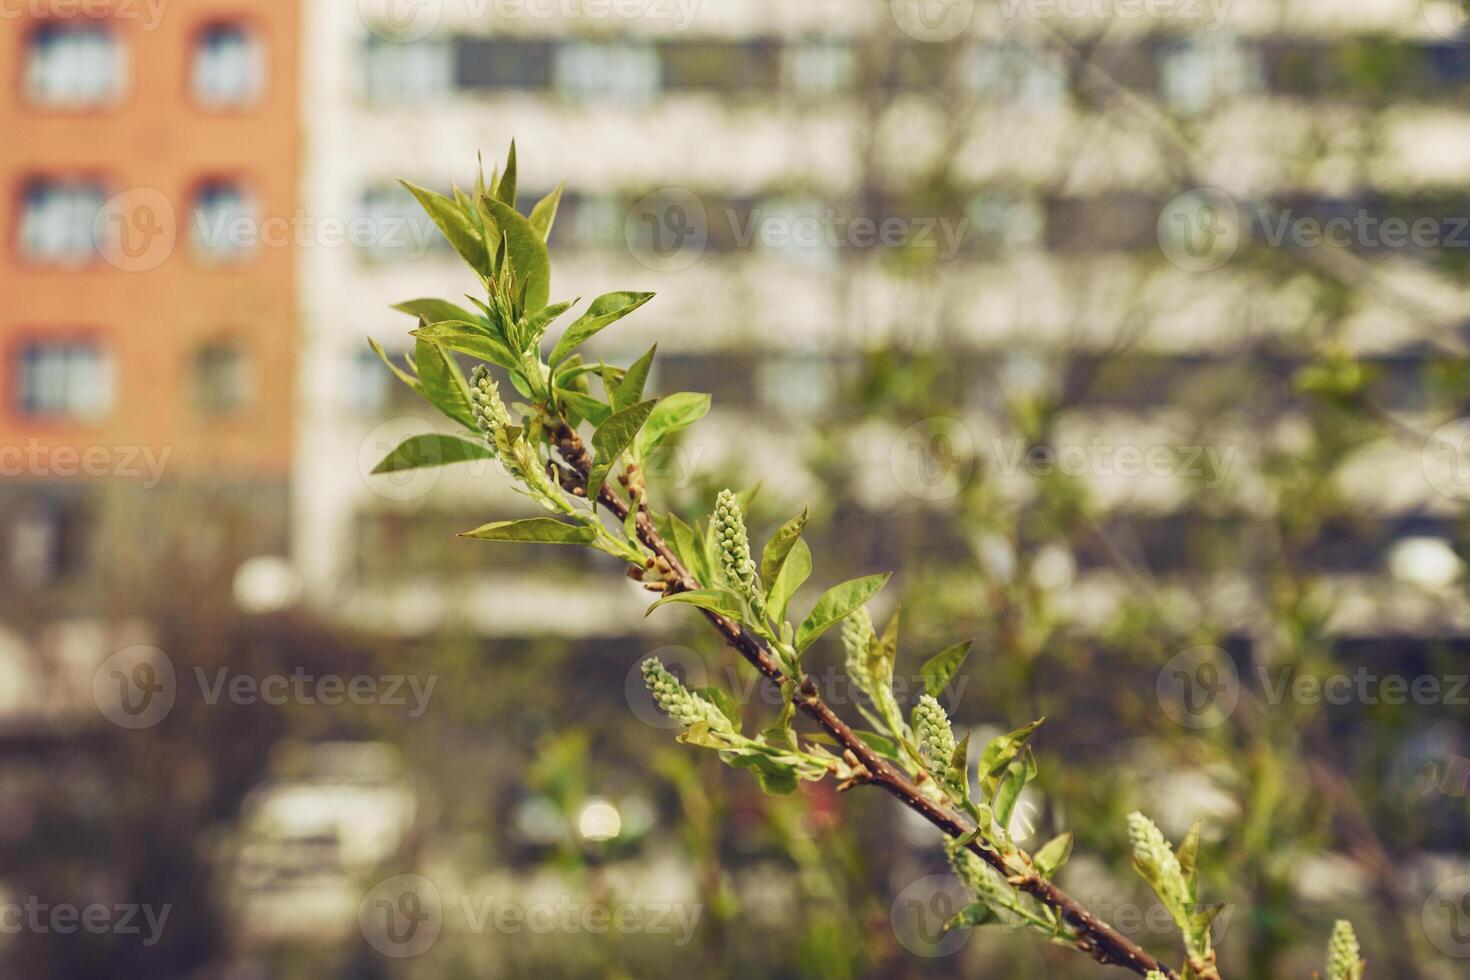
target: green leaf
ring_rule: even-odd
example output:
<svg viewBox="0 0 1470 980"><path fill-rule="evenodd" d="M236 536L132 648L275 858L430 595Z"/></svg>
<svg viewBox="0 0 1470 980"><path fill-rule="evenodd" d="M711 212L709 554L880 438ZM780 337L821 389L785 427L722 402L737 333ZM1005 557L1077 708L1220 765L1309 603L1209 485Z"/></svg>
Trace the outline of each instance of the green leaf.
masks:
<svg viewBox="0 0 1470 980"><path fill-rule="evenodd" d="M554 368L579 346L606 327L629 314L652 298L654 294L650 292L615 292L601 295L592 302L587 311L569 326L555 345L547 363Z"/></svg>
<svg viewBox="0 0 1470 980"><path fill-rule="evenodd" d="M1046 719L1042 718L1007 734L995 737L988 742L982 754L979 765L979 770L982 778L996 778L1013 762L1017 759L1024 748L1028 739Z"/></svg>
<svg viewBox="0 0 1470 980"><path fill-rule="evenodd" d="M533 207L529 219L530 223L544 241L548 240L558 209L560 200L564 190L564 182L558 184L556 188Z"/></svg>
<svg viewBox="0 0 1470 980"><path fill-rule="evenodd" d="M812 569L812 561L810 549L804 540L798 538L789 551L788 555L768 592L767 603L772 618L777 622L784 622L790 600L797 590L810 576Z"/></svg>
<svg viewBox="0 0 1470 980"><path fill-rule="evenodd" d="M464 532L459 536L484 540L560 544L588 544L596 540L596 532L592 527L565 523L547 516L520 520L491 522L469 532Z"/></svg>
<svg viewBox="0 0 1470 980"><path fill-rule="evenodd" d="M447 321L462 321L476 326L483 332L489 329L481 317L454 304L440 299L423 298L403 302L395 305L393 309L422 318L432 324Z"/></svg>
<svg viewBox="0 0 1470 980"><path fill-rule="evenodd" d="M511 370L519 370L519 365L513 353L502 344L488 335L486 331L472 323L458 320L448 320L423 326L410 333L416 338L450 350L461 352Z"/></svg>
<svg viewBox="0 0 1470 980"><path fill-rule="evenodd" d="M524 328L527 348L536 348L549 325L577 301L573 300L544 306L527 317L524 322Z"/></svg>
<svg viewBox="0 0 1470 980"><path fill-rule="evenodd" d="M423 396L449 417L472 429L475 425L471 408L468 385L458 365L444 348L419 337L415 347L415 362L423 389Z"/></svg>
<svg viewBox="0 0 1470 980"><path fill-rule="evenodd" d="M514 209L517 183L515 143L512 139L509 149L505 172L500 178L496 191L497 200Z"/></svg>
<svg viewBox="0 0 1470 980"><path fill-rule="evenodd" d="M855 734L877 753L891 760L898 760L900 750L897 742L887 736L867 730L854 730Z"/></svg>
<svg viewBox="0 0 1470 980"><path fill-rule="evenodd" d="M1037 774L1038 770L1034 754L1028 746L1021 753L1019 757L1006 769L1001 777L992 802L992 806L997 820L1002 826L1009 826L1012 813L1023 789Z"/></svg>
<svg viewBox="0 0 1470 980"><path fill-rule="evenodd" d="M477 459L494 458L494 452L483 444L450 435L436 434L423 434L408 438L403 442L374 467L372 474L392 473Z"/></svg>
<svg viewBox="0 0 1470 980"><path fill-rule="evenodd" d="M637 403L642 396L657 348L656 342L648 351L628 368L622 379L616 386L612 394L612 403L615 409L621 409Z"/></svg>
<svg viewBox="0 0 1470 980"><path fill-rule="evenodd" d="M645 613L645 617L658 608L667 604L688 604L717 613L738 622L742 615L742 605L738 596L724 590L701 589L692 591L686 591L664 596L649 606Z"/></svg>
<svg viewBox="0 0 1470 980"><path fill-rule="evenodd" d="M588 478L587 497L588 501L596 501L600 489L621 455L631 444L656 404L654 399L636 404L615 413L597 427L591 440L597 457Z"/></svg>
<svg viewBox="0 0 1470 980"><path fill-rule="evenodd" d="M798 784L798 775L795 765L760 753L752 753L735 757L731 760L734 765L752 770L755 774L763 792L769 795L788 795L794 791Z"/></svg>
<svg viewBox="0 0 1470 980"><path fill-rule="evenodd" d="M946 774L949 781L965 800L969 798L969 776L968 761L971 733L967 730L964 735L958 740L949 760L948 770Z"/></svg>
<svg viewBox="0 0 1470 980"><path fill-rule="evenodd" d="M470 219L453 200L434 191L417 186L406 180L400 180L401 184L415 196L421 206L436 224L458 254L474 269L482 275L489 275L489 262L484 241Z"/></svg>
<svg viewBox="0 0 1470 980"><path fill-rule="evenodd" d="M368 338L370 346L380 359L397 378L414 391L421 393L423 389L420 380L393 362L388 356L381 344L374 339Z"/></svg>
<svg viewBox="0 0 1470 980"><path fill-rule="evenodd" d="M797 738L792 726L795 714L795 706L791 697L794 693L794 687L788 686L788 693L781 709L776 717L762 733L762 738L767 744L786 749L797 749Z"/></svg>
<svg viewBox="0 0 1470 980"><path fill-rule="evenodd" d="M675 551L683 564L695 577L701 583L710 581L710 571L705 560L705 553L700 539L696 531L676 515L671 513L669 517L673 538Z"/></svg>
<svg viewBox="0 0 1470 980"><path fill-rule="evenodd" d="M694 692L704 697L712 703L728 718L738 731L742 723L742 713L741 706L729 692L722 688L714 686L695 688Z"/></svg>
<svg viewBox="0 0 1470 980"><path fill-rule="evenodd" d="M1033 859L1039 873L1045 878L1050 879L1063 866L1070 855L1073 845L1073 835L1069 832L1056 836L1036 852Z"/></svg>
<svg viewBox="0 0 1470 980"><path fill-rule="evenodd" d="M557 389L556 396L561 403L573 409L576 413L596 426L604 424L612 414L611 408L593 396L567 389Z"/></svg>
<svg viewBox="0 0 1470 980"><path fill-rule="evenodd" d="M921 668L920 672L924 682L926 693L937 698L949 684L962 664L974 642L966 641L947 648L928 660Z"/></svg>
<svg viewBox="0 0 1470 980"><path fill-rule="evenodd" d="M645 457L668 436L693 424L706 415L710 409L711 399L707 393L679 392L662 397L639 437L637 450L640 457Z"/></svg>
<svg viewBox="0 0 1470 980"><path fill-rule="evenodd" d="M509 261L526 292L526 311L533 312L546 306L549 298L550 278L550 261L545 243L523 215L502 201L490 198L481 198L482 204L489 209L506 241Z"/></svg>
<svg viewBox="0 0 1470 980"><path fill-rule="evenodd" d="M795 645L798 651L804 651L827 630L868 601L881 590L892 574L882 573L846 581L828 590L819 599L811 612L798 628L795 639Z"/></svg>
<svg viewBox="0 0 1470 980"><path fill-rule="evenodd" d="M998 916L989 906L982 902L974 902L962 910L945 923L944 928L946 932L955 928L968 928L998 922Z"/></svg>
<svg viewBox="0 0 1470 980"><path fill-rule="evenodd" d="M785 563L792 548L800 537L809 516L809 508L804 508L801 514L785 523L771 538L764 547L760 563L760 575L763 584L769 591Z"/></svg>
<svg viewBox="0 0 1470 980"><path fill-rule="evenodd" d="M1196 820L1177 849L1176 855L1186 880L1192 875L1195 869L1200 838L1201 828L1201 821Z"/></svg>

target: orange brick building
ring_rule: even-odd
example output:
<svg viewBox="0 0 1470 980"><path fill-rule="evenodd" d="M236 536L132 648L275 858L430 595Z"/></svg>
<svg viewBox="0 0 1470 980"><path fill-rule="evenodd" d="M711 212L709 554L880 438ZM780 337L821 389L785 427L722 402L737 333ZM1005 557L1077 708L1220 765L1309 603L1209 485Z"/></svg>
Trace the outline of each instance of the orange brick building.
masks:
<svg viewBox="0 0 1470 980"><path fill-rule="evenodd" d="M295 212L300 146L298 119L299 9L295 0L32 0L0 12L0 289L0 484L69 485L80 477L104 477L118 485L228 484L271 487L284 498L291 458L294 389L295 247L290 221Z"/></svg>

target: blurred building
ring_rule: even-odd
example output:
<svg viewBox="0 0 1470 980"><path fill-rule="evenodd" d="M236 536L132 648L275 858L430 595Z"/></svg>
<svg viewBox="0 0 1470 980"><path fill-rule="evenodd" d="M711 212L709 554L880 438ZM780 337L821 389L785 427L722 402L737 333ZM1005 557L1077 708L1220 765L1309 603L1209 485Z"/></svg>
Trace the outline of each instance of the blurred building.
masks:
<svg viewBox="0 0 1470 980"><path fill-rule="evenodd" d="M116 648L117 639L84 623L103 610L126 613L129 589L155 581L168 549L187 539L195 552L284 552L295 405L296 192L300 157L297 4L291 0L247 4L209 0L177 0L164 4L28 4L6 9L0 39L0 133L0 390L0 616L14 629L43 636L44 658L75 665L84 691L91 671L72 641L82 638L97 658Z"/></svg>

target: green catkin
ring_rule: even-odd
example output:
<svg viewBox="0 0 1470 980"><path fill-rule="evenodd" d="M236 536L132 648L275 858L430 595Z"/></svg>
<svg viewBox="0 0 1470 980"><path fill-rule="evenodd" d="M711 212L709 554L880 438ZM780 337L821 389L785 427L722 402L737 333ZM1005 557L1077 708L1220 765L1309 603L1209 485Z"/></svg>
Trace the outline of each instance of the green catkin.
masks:
<svg viewBox="0 0 1470 980"><path fill-rule="evenodd" d="M721 566L727 580L750 604L752 612L759 618L764 618L764 593L755 564L751 557L747 532L736 494L725 488L718 494L713 519L714 528Z"/></svg>
<svg viewBox="0 0 1470 980"><path fill-rule="evenodd" d="M870 614L864 605L844 619L841 637L845 652L845 671L854 682L871 700L874 696L867 668L868 649L874 633Z"/></svg>
<svg viewBox="0 0 1470 980"><path fill-rule="evenodd" d="M1151 870L1158 882L1159 896L1169 908L1181 908L1190 904L1182 868L1171 846L1154 823L1140 812L1133 812L1128 817L1129 833L1134 859L1138 864Z"/></svg>
<svg viewBox="0 0 1470 980"><path fill-rule="evenodd" d="M727 734L736 734L732 723L715 705L699 695L689 690L655 658L650 657L642 663L642 672L645 683L659 708L686 727L701 722L706 723L712 731Z"/></svg>
<svg viewBox="0 0 1470 980"><path fill-rule="evenodd" d="M484 365L477 365L470 376L470 398L474 420L483 434L493 442L496 431L511 424L511 418L500 396L497 384Z"/></svg>
<svg viewBox="0 0 1470 980"><path fill-rule="evenodd" d="M1363 975L1360 946L1351 923L1345 920L1338 920L1334 926L1329 945L1329 963L1328 974L1329 980L1362 980Z"/></svg>
<svg viewBox="0 0 1470 980"><path fill-rule="evenodd" d="M950 721L944 709L934 697L926 694L922 696L914 711L914 725L920 756L926 767L938 777L947 772L956 747L956 742Z"/></svg>

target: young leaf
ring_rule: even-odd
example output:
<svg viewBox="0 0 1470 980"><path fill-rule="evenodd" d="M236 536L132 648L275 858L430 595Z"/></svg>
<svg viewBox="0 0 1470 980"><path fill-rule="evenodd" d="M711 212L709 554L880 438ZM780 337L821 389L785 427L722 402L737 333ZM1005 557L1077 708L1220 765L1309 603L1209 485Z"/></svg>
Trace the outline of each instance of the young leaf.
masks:
<svg viewBox="0 0 1470 980"><path fill-rule="evenodd" d="M947 648L928 660L921 668L920 673L925 685L925 692L937 698L951 681L966 657L974 641L967 641Z"/></svg>
<svg viewBox="0 0 1470 980"><path fill-rule="evenodd" d="M1033 751L1027 746L1015 761L1011 763L1000 778L998 786L995 791L992 806L997 821L1003 826L1008 826L1015 806L1024 787L1035 778L1038 770Z"/></svg>
<svg viewBox="0 0 1470 980"><path fill-rule="evenodd" d="M799 627L795 639L795 645L798 651L804 651L824 632L866 603L883 588L892 573L881 573L847 581L831 588L821 596L812 611Z"/></svg>
<svg viewBox="0 0 1470 980"><path fill-rule="evenodd" d="M422 384L418 378L397 365L387 354L379 342L370 337L369 342L371 348L396 377L415 392L422 392Z"/></svg>
<svg viewBox="0 0 1470 980"><path fill-rule="evenodd" d="M425 325L411 332L412 336L447 349L467 354L511 370L519 370L519 365L514 355L503 344L489 336L485 330L465 321L450 320Z"/></svg>
<svg viewBox="0 0 1470 980"><path fill-rule="evenodd" d="M757 752L741 755L732 759L733 765L750 769L754 772L763 791L768 795L788 795L794 791L799 783L796 767L792 764Z"/></svg>
<svg viewBox="0 0 1470 980"><path fill-rule="evenodd" d="M496 191L497 200L514 209L517 180L516 167L516 152L514 139L512 140L509 149L505 172L500 178Z"/></svg>
<svg viewBox="0 0 1470 980"><path fill-rule="evenodd" d="M606 327L629 314L648 301L655 294L644 292L616 292L601 295L592 302L587 311L569 326L552 350L547 362L553 369L579 346ZM546 249L542 244L542 253Z"/></svg>
<svg viewBox="0 0 1470 980"><path fill-rule="evenodd" d="M516 274L526 291L525 309L530 313L546 306L549 298L550 276L549 256L544 242L523 216L512 207L497 199L482 198L481 202L492 214L506 242L508 258Z"/></svg>
<svg viewBox="0 0 1470 980"><path fill-rule="evenodd" d="M656 402L651 400L636 404L613 414L596 429L591 439L597 458L588 477L587 500L595 501L604 482L621 455L633 442L639 430L647 419Z"/></svg>
<svg viewBox="0 0 1470 980"><path fill-rule="evenodd" d="M596 426L604 424L613 413L610 407L594 397L574 390L558 389L556 394L559 401Z"/></svg>
<svg viewBox="0 0 1470 980"><path fill-rule="evenodd" d="M372 474L392 473L477 459L494 458L494 452L485 445L455 436L439 434L424 434L411 437L403 442L374 467Z"/></svg>
<svg viewBox="0 0 1470 980"><path fill-rule="evenodd" d="M888 759L896 761L899 757L899 747L897 742L887 736L867 730L855 730L855 734L867 744L876 752Z"/></svg>
<svg viewBox="0 0 1470 980"><path fill-rule="evenodd" d="M791 550L800 536L809 516L809 508L804 508L801 514L785 523L772 537L764 547L760 563L760 578L767 591L771 588L786 561Z"/></svg>
<svg viewBox="0 0 1470 980"><path fill-rule="evenodd" d="M793 544L782 567L768 591L767 603L772 618L778 622L784 622L790 600L796 591L810 576L812 569L812 561L810 549L804 540L798 538Z"/></svg>
<svg viewBox="0 0 1470 980"><path fill-rule="evenodd" d="M458 365L444 348L423 339L417 339L415 349L415 362L423 389L423 395L444 414L471 429L475 427L471 410L468 385L461 372Z"/></svg>
<svg viewBox="0 0 1470 980"><path fill-rule="evenodd" d="M544 241L548 240L558 210L559 204L564 188L564 182L558 184L555 189L533 207L529 219L531 225Z"/></svg>
<svg viewBox="0 0 1470 980"><path fill-rule="evenodd" d="M536 348L549 325L577 301L571 300L545 306L528 316L524 322L524 333L529 348Z"/></svg>
<svg viewBox="0 0 1470 980"><path fill-rule="evenodd" d="M596 539L596 532L592 527L565 523L548 517L539 517L522 520L502 521L489 523L458 536L485 540L561 544L588 544Z"/></svg>
<svg viewBox="0 0 1470 980"><path fill-rule="evenodd" d="M1010 764L1018 758L1029 738L1045 719L1042 718L1007 734L995 737L988 742L982 754L979 769L982 779L998 777Z"/></svg>
<svg viewBox="0 0 1470 980"><path fill-rule="evenodd" d="M637 451L641 457L645 456L671 434L691 425L708 414L711 402L709 394L686 392L678 392L662 397L639 437Z"/></svg>
<svg viewBox="0 0 1470 980"><path fill-rule="evenodd" d="M732 695L724 689L716 686L694 688L694 692L704 697L716 706L731 722L738 732L742 723L742 710L740 705Z"/></svg>
<svg viewBox="0 0 1470 980"><path fill-rule="evenodd" d="M448 197L401 179L400 183L416 198L421 206L439 228L456 252L474 269L482 275L489 275L489 262L484 242L479 232L472 224L469 217Z"/></svg>
<svg viewBox="0 0 1470 980"><path fill-rule="evenodd" d="M696 531L676 515L671 513L669 517L676 552L682 563L695 577L700 582L710 582L710 570L705 560L705 553L700 539Z"/></svg>
<svg viewBox="0 0 1470 980"><path fill-rule="evenodd" d="M483 331L488 329L483 318L447 301L429 298L423 298L403 302L395 305L393 309L422 318L432 324L447 321L463 321L477 326Z"/></svg>
<svg viewBox="0 0 1470 980"><path fill-rule="evenodd" d="M1035 853L1033 860L1041 877L1049 879L1063 866L1070 855L1073 844L1073 835L1068 831L1052 839Z"/></svg>
<svg viewBox="0 0 1470 980"><path fill-rule="evenodd" d="M645 617L661 606L672 603L693 605L717 613L738 622L742 614L742 605L739 597L727 591L704 589L692 591L686 591L664 596L649 606L645 613Z"/></svg>
<svg viewBox="0 0 1470 980"><path fill-rule="evenodd" d="M647 352L630 366L612 392L612 403L615 409L622 409L638 402L642 395L656 351L656 342Z"/></svg>
<svg viewBox="0 0 1470 980"><path fill-rule="evenodd" d="M945 923L944 928L946 932L955 928L969 928L999 921L997 915L989 906L982 902L975 902L967 906Z"/></svg>

